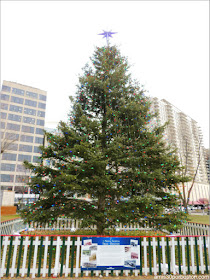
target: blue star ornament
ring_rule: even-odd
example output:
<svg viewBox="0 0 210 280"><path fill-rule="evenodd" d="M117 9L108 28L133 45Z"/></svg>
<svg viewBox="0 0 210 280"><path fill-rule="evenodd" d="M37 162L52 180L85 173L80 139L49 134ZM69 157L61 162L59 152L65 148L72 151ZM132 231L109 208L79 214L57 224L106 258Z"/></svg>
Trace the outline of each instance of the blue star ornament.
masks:
<svg viewBox="0 0 210 280"><path fill-rule="evenodd" d="M104 31L103 33L97 34L99 35L103 35L104 37L102 38L106 38L107 42L108 45L109 41L109 37L112 37L112 34L116 34L118 32Z"/></svg>

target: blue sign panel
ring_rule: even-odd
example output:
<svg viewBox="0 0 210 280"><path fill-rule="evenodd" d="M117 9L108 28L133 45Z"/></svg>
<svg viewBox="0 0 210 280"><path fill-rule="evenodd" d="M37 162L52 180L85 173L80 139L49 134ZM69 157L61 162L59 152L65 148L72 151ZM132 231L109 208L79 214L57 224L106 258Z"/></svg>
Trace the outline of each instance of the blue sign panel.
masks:
<svg viewBox="0 0 210 280"><path fill-rule="evenodd" d="M123 270L140 269L140 246L138 238L116 237L83 237L82 240L81 263L81 270Z"/></svg>

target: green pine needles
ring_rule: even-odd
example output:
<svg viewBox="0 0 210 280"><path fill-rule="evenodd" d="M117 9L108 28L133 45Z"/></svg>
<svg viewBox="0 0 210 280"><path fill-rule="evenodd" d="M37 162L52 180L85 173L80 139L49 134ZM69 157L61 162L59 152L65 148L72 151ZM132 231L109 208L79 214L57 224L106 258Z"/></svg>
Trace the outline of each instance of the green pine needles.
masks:
<svg viewBox="0 0 210 280"><path fill-rule="evenodd" d="M181 182L181 176L177 175L181 169L176 156L164 142L163 137L164 127L151 127L151 121L154 116L150 111L150 103L137 81L133 81L128 71L129 67L126 58L122 57L118 49L114 47L96 48L91 61L91 65L84 68L84 73L79 79L79 84L75 100L74 100L68 123L60 122L57 134L45 133L48 145L42 148L41 164L34 165L25 161L25 166L32 171L33 176L29 185L32 190L41 194L37 203L31 205L21 213L26 221L36 221L41 224L64 216L74 219L82 220L82 227L97 226L97 233L101 235L108 228L115 228L120 221L125 225L136 222L144 224L146 222L157 229L166 229L172 232L178 230L183 222L184 214L176 211L178 202L177 197L173 194L175 184Z"/></svg>

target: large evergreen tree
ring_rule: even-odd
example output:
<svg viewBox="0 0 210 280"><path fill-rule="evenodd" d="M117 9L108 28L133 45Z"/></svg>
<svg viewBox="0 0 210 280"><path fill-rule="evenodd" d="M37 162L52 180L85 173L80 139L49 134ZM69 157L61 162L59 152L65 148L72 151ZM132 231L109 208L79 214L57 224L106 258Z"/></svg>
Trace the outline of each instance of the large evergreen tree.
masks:
<svg viewBox="0 0 210 280"><path fill-rule="evenodd" d="M171 231L177 229L181 226L183 217L181 213L175 211L177 204L176 196L172 194L175 184L179 183L181 179L177 174L181 168L176 156L164 142L163 137L164 127L154 127L150 125L153 116L150 110L150 103L137 81L132 80L129 73L127 59L123 57L115 46L96 48L90 64L85 66L83 75L79 79L78 89L70 115L69 123L60 122L57 134L45 133L49 145L42 148L42 164L35 165L25 162L25 166L34 174L29 185L34 191L40 193L40 199L22 214L27 221L37 221L41 223L51 220L55 220L62 215L72 218L82 219L82 226L97 225L97 234L103 234L105 229L116 226L118 222L127 223L136 222L145 223L145 221L158 228L164 228ZM51 161L51 166L46 165L46 160ZM90 194L90 199L84 199L86 194ZM165 209L171 209L170 214L165 213Z"/></svg>

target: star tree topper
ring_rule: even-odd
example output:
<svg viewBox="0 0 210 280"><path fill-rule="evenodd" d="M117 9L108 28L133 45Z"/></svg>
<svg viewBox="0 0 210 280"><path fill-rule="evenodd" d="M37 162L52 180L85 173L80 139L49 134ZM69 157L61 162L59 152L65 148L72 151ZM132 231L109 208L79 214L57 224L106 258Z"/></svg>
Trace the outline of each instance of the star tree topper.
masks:
<svg viewBox="0 0 210 280"><path fill-rule="evenodd" d="M112 37L112 34L116 34L118 32L104 31L103 29L104 32L97 35L104 35L103 39L104 38L106 38L107 44L108 47L109 43L109 37Z"/></svg>

